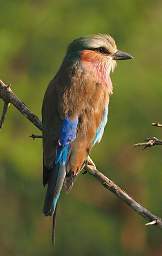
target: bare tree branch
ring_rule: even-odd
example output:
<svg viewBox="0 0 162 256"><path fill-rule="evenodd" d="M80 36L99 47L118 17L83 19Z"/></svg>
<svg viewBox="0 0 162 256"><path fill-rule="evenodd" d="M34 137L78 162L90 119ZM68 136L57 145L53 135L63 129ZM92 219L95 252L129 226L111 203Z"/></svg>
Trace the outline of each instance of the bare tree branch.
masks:
<svg viewBox="0 0 162 256"><path fill-rule="evenodd" d="M153 214L148 210L141 205L132 198L123 190L111 180L99 171L97 170L95 165L91 159L90 157L89 157L86 164L84 168L84 170L96 178L104 187L112 192L120 199L124 202L132 209L135 211L145 219L149 221L150 222L145 224L148 225L156 225L162 228L162 219L157 216ZM10 90L7 85L0 81L0 98L2 98L4 102L8 103L12 103L27 119L41 131L42 131L42 124L38 117L30 111L24 103L20 100L18 98L12 91L10 87ZM30 136L34 139L37 138L42 138L42 136L40 135L34 135Z"/></svg>
<svg viewBox="0 0 162 256"><path fill-rule="evenodd" d="M148 225L158 225L161 229L162 227L162 219L157 216L153 214L147 209L145 208L137 202L131 197L123 190L110 179L103 174L99 171L97 170L95 166L90 165L86 165L84 168L87 172L94 176L104 187L112 192L120 199L124 202L131 208L135 211L140 215L149 221L150 222L145 224Z"/></svg>
<svg viewBox="0 0 162 256"><path fill-rule="evenodd" d="M39 129L42 131L42 126L41 122L37 116L29 110L25 104L20 100L19 99L13 92L10 87L0 80L0 98L1 98L7 103L11 103L16 108L30 121Z"/></svg>
<svg viewBox="0 0 162 256"><path fill-rule="evenodd" d="M144 141L146 142L142 142L134 144L135 147L142 147L144 149L159 145L162 145L162 140L159 139L155 137L152 137L148 138ZM155 122L151 124L153 125L151 126L160 127L161 129L162 125L162 124L158 122Z"/></svg>
<svg viewBox="0 0 162 256"><path fill-rule="evenodd" d="M143 147L143 149L144 149L158 145L162 145L162 140L159 139L155 137L151 137L153 138L147 138L145 142L139 143L134 144L135 147Z"/></svg>

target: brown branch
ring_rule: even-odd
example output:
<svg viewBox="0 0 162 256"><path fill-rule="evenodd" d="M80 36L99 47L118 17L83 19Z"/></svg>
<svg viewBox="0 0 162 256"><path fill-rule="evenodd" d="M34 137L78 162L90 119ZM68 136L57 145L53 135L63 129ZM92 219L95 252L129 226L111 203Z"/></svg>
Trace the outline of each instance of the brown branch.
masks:
<svg viewBox="0 0 162 256"><path fill-rule="evenodd" d="M162 145L162 140L159 139L155 137L150 137L152 138L148 138L144 141L146 142L137 143L133 145L136 147L143 147L143 149L149 148L154 146L161 145ZM158 122L154 122L153 124L152 122L152 126L158 127L162 127L162 124Z"/></svg>
<svg viewBox="0 0 162 256"><path fill-rule="evenodd" d="M143 147L143 149L144 149L158 145L162 145L162 140L159 139L155 137L151 137L153 138L147 138L145 142L139 143L134 144L135 147Z"/></svg>
<svg viewBox="0 0 162 256"><path fill-rule="evenodd" d="M123 190L110 179L103 174L99 171L97 170L95 166L90 165L86 165L84 168L87 172L94 176L104 187L112 192L120 199L124 202L131 208L135 211L140 215L149 221L150 222L145 224L148 225L158 225L161 229L162 227L162 219L157 216L153 214L147 209L145 208L136 201L131 197Z"/></svg>
<svg viewBox="0 0 162 256"><path fill-rule="evenodd" d="M41 122L37 116L29 110L25 104L14 94L10 87L0 80L0 98L2 98L4 102L11 103L16 108L31 122L39 129L42 131L42 126Z"/></svg>
<svg viewBox="0 0 162 256"><path fill-rule="evenodd" d="M8 102L4 102L2 113L0 121L0 128L2 128L4 122L8 109L8 108L10 104Z"/></svg>
<svg viewBox="0 0 162 256"><path fill-rule="evenodd" d="M146 224L148 225L156 225L162 228L162 220L157 216L153 214L148 210L141 205L132 198L124 191L117 185L111 180L99 171L96 168L92 160L89 158L84 168L86 172L87 172L95 177L104 187L112 192L120 199L124 202L132 209L147 220L150 222ZM13 104L28 120L40 130L42 131L42 126L41 122L38 117L31 112L26 106L23 102L20 101L17 97L12 91L12 89L8 90L7 85L5 85L1 80L0 83L0 98L2 98L5 102L9 102ZM41 135L34 135L34 138L41 138Z"/></svg>

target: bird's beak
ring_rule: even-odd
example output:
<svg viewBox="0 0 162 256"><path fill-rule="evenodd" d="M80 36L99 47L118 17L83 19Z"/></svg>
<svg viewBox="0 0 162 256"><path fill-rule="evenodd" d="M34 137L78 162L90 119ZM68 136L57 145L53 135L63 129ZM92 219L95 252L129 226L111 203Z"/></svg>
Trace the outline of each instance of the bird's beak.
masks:
<svg viewBox="0 0 162 256"><path fill-rule="evenodd" d="M115 52L112 57L113 57L114 60L124 60L131 59L134 57L129 54L125 52L119 51L119 50Z"/></svg>

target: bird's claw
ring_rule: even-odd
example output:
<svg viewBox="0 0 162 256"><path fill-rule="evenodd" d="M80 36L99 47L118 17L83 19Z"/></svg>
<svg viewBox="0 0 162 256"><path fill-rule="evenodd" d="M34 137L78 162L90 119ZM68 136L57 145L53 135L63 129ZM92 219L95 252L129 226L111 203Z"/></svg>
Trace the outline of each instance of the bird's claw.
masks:
<svg viewBox="0 0 162 256"><path fill-rule="evenodd" d="M85 170L81 173L84 175L87 174L87 170Z"/></svg>
<svg viewBox="0 0 162 256"><path fill-rule="evenodd" d="M96 168L95 164L94 163L90 157L89 155L86 160L85 160L83 165L81 169L82 170L83 170L82 174L84 175L88 173L88 172L89 171L85 170L84 169L85 166L89 166L91 168Z"/></svg>
<svg viewBox="0 0 162 256"><path fill-rule="evenodd" d="M86 161L86 165L88 165L92 167L96 168L95 164L94 163L90 157L89 155Z"/></svg>

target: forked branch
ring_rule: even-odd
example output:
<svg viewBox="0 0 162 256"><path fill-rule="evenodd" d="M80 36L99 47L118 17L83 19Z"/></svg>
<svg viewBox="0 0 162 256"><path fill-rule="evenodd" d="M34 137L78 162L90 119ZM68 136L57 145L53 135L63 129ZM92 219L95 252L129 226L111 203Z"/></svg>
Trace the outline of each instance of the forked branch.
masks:
<svg viewBox="0 0 162 256"><path fill-rule="evenodd" d="M87 172L95 177L101 184L103 186L107 189L114 193L119 199L126 203L126 204L140 215L150 222L145 224L147 225L156 225L162 228L162 219L157 216L153 214L137 202L131 197L123 190L111 180L99 171L97 169L92 160L89 158L84 168L86 172ZM26 105L14 94L10 87L9 87L4 83L0 80L0 97L4 102L5 103L11 103L16 108L34 125L41 131L42 131L42 124L38 117L28 109ZM42 136L40 135L34 135L30 136L34 139L37 138L42 138Z"/></svg>

